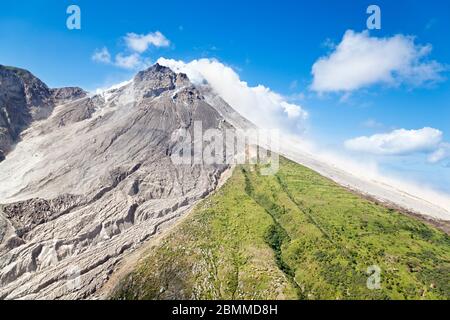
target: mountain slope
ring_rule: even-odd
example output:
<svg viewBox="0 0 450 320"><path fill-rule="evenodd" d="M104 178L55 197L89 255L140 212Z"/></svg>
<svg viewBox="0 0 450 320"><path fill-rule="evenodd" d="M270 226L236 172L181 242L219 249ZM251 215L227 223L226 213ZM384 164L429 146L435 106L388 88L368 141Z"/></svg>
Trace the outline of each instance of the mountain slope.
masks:
<svg viewBox="0 0 450 320"><path fill-rule="evenodd" d="M194 121L202 121L203 130L232 128L206 101L185 75L176 74L167 68L156 65L137 74L133 81L123 87L107 91L99 95L87 96L54 106L50 117L33 123L23 132L21 141L0 165L0 279L0 298L8 299L23 298L85 298L101 287L125 252L137 247L163 225L180 216L197 201L215 189L221 174L228 167L224 165L174 165L170 155L178 149L172 134L182 129L192 132ZM59 91L54 95L64 99L66 93Z"/></svg>
<svg viewBox="0 0 450 320"><path fill-rule="evenodd" d="M236 167L232 177L220 191L200 203L185 221L151 248L135 269L120 282L110 296L115 299L450 299L450 237L442 232L393 210L374 203L354 194L301 165L282 159L280 170L276 176L261 176L257 167L247 166ZM366 270L374 265L381 269L381 289L371 290L366 286L370 275Z"/></svg>

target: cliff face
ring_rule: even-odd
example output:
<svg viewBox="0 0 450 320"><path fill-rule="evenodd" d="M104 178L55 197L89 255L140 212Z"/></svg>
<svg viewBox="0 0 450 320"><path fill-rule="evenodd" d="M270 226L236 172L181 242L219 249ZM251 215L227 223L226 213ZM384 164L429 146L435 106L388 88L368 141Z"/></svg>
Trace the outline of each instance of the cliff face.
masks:
<svg viewBox="0 0 450 320"><path fill-rule="evenodd" d="M22 116L13 140L9 135L9 142L17 140L22 129L21 140L0 165L0 281L0 298L8 299L23 298L85 298L101 287L125 253L136 248L157 231L187 211L199 199L203 198L216 188L221 174L227 169L227 165L174 164L170 156L179 149L174 133L184 130L193 134L194 121L202 121L203 130L213 129L222 130L232 127L189 80L184 74L177 74L165 67L156 65L138 74L126 85L90 97L80 90L71 88L52 90L26 72L21 71L22 77L15 71L3 68L2 91L7 92L7 108ZM12 121L5 121L4 129L12 128Z"/></svg>
<svg viewBox="0 0 450 320"><path fill-rule="evenodd" d="M10 152L13 146L20 138L20 133L35 121L45 119L49 116L57 104L86 96L86 94L81 88L69 88L51 89L28 71L22 69L11 67L7 67L0 65L0 161L4 160L6 154Z"/></svg>

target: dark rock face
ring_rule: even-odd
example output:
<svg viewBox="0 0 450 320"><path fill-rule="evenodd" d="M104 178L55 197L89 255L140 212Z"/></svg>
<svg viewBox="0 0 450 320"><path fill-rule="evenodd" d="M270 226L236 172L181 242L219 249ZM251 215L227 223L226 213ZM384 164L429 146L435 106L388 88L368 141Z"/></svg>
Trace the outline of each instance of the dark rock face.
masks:
<svg viewBox="0 0 450 320"><path fill-rule="evenodd" d="M0 159L4 157L10 150L13 142L17 140L21 131L32 122L32 118L30 111L27 107L27 99L25 91L25 86L21 78L11 69L3 67L0 67Z"/></svg>
<svg viewBox="0 0 450 320"><path fill-rule="evenodd" d="M45 107L48 102L50 101L51 91L47 86L47 85L40 80L31 73L29 71L17 68L9 67L5 68L10 71L20 79L23 84L26 96L27 101L29 106L34 107Z"/></svg>
<svg viewBox="0 0 450 320"><path fill-rule="evenodd" d="M143 97L148 98L155 97L161 95L163 92L173 90L177 87L180 87L191 84L189 80L185 74L177 74L173 72L170 68L165 67L158 64L156 64L151 67L145 70L138 73L134 78L135 88L143 91Z"/></svg>
<svg viewBox="0 0 450 320"><path fill-rule="evenodd" d="M82 203L84 199L82 197L73 195L63 194L54 199L49 200L41 199L32 199L12 204L6 205L2 208L5 215L11 222L16 229L17 237L23 237L31 230L38 225L51 221L66 213L70 212L71 209Z"/></svg>
<svg viewBox="0 0 450 320"><path fill-rule="evenodd" d="M55 106L60 103L70 101L84 97L86 94L81 88L69 88L51 89L44 83L28 71L22 69L0 65L0 162L4 160L7 153L11 151L12 146L20 139L21 132L29 126L33 121L45 119L50 116Z"/></svg>
<svg viewBox="0 0 450 320"><path fill-rule="evenodd" d="M61 104L86 97L87 93L82 89L78 87L66 87L64 88L60 88L52 89L51 91L53 99L56 104Z"/></svg>

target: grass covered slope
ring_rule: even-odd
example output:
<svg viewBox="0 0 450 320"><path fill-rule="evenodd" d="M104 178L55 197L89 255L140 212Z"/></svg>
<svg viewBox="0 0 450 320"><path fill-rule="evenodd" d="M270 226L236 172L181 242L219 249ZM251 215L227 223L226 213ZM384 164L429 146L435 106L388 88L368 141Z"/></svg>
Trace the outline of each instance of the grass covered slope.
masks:
<svg viewBox="0 0 450 320"><path fill-rule="evenodd" d="M133 272L123 279L113 293L112 298L117 299L375 299L450 299L450 237L441 231L391 209L387 209L352 193L310 170L282 158L280 170L276 176L260 176L258 168L246 166L236 168L233 175L223 188L198 205L194 212L153 248ZM374 265L381 269L381 289L372 290L367 289L367 269Z"/></svg>

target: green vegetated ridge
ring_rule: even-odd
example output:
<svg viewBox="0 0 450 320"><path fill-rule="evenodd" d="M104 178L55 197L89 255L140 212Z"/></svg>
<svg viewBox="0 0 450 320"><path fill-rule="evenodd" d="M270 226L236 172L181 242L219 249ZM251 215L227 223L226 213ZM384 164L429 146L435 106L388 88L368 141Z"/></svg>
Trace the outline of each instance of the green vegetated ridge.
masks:
<svg viewBox="0 0 450 320"><path fill-rule="evenodd" d="M352 193L309 169L282 158L279 172L273 176L261 176L259 168L254 166L238 166L228 182L217 192L200 203L189 216L150 250L134 271L123 279L112 294L112 299L450 299L450 236L417 220L372 202ZM380 289L370 290L367 286L369 267L374 265L380 267Z"/></svg>

